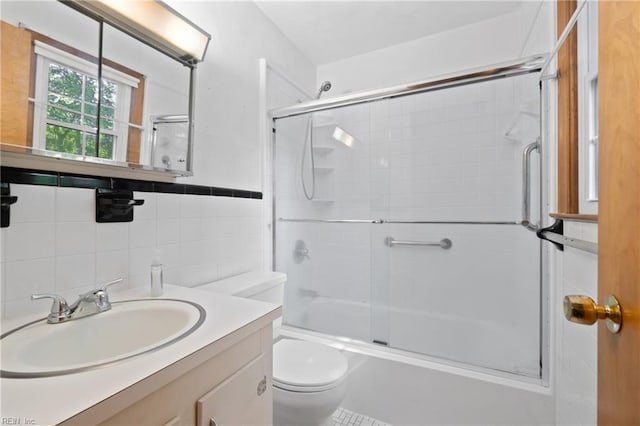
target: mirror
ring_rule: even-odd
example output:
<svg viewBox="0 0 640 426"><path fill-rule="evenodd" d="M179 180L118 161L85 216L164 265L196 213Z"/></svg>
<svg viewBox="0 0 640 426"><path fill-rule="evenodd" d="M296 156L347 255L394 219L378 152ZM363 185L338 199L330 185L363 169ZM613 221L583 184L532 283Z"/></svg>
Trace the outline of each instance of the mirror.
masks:
<svg viewBox="0 0 640 426"><path fill-rule="evenodd" d="M2 59L3 63L2 108L0 139L3 154L35 155L144 170L163 171L176 175L191 175L191 130L193 65L173 58L127 34L106 22L101 22L57 1L4 1L0 4L2 20Z"/></svg>
<svg viewBox="0 0 640 426"><path fill-rule="evenodd" d="M190 68L176 61L105 23L103 30L103 77L106 70L115 69L125 73L125 78L119 81L106 79L104 94L110 95L104 99L108 103L103 107L105 136L101 138L106 149L111 149L113 140L122 139L127 140L126 149L119 152L118 160L149 165L157 169L186 172L189 154L188 141ZM169 117L170 123L178 123L174 126L164 125L163 117ZM117 101L124 102L123 106L117 105ZM179 117L183 120L175 122L175 117Z"/></svg>

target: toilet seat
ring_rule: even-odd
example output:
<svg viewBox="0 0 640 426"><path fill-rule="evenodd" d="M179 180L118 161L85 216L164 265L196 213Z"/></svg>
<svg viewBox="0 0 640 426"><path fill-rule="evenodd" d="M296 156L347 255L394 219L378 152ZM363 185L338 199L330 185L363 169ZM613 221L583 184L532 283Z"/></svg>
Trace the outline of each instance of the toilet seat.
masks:
<svg viewBox="0 0 640 426"><path fill-rule="evenodd" d="M319 392L334 388L340 383L345 376L348 369L347 359L337 350L326 345L310 342L287 339L283 339L273 345L273 385L278 388L295 392Z"/></svg>

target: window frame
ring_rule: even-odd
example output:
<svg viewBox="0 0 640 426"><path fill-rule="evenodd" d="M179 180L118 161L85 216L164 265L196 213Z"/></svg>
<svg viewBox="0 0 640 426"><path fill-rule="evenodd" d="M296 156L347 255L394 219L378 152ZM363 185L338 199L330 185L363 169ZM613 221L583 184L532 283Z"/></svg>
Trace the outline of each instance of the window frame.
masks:
<svg viewBox="0 0 640 426"><path fill-rule="evenodd" d="M85 156L86 136L96 130L84 124L78 125L50 120L47 115L48 100L49 66L55 64L73 70L86 76L97 78L98 70L97 64L61 49L39 40L34 40L34 52L36 56L35 75L35 83L33 125L33 147L39 149L46 149L46 126L51 124L78 130L83 133L83 152L77 155ZM132 89L138 89L141 80L103 64L102 71L102 78L116 85L119 99L114 110L114 130L99 129L101 133L114 136L114 145L111 160L123 162L127 161L127 147L123 145L122 141L127 142L129 130L130 106L132 102ZM80 100L84 105L85 99Z"/></svg>
<svg viewBox="0 0 640 426"><path fill-rule="evenodd" d="M594 117L589 111L589 102L598 101L585 93L585 78L591 81L598 76L593 73L579 73L579 60L586 61L589 53L581 51L586 43L579 44L579 20L558 50L557 59L558 76L557 87L557 210L550 217L597 222L597 202L587 202L589 180L598 179L589 173L590 159L588 159L589 139L597 143L597 137L587 137L589 129ZM557 33L561 35L577 7L577 0L557 0ZM587 34L590 40L598 33ZM594 160L593 167L597 167L597 159Z"/></svg>
<svg viewBox="0 0 640 426"><path fill-rule="evenodd" d="M598 208L598 105L598 36L597 15L598 3L587 3L584 7L582 14L583 19L579 19L577 23L578 39L578 98L580 107L578 112L579 130L578 148L579 152L579 213L586 214L598 214Z"/></svg>
<svg viewBox="0 0 640 426"><path fill-rule="evenodd" d="M23 90L26 96L26 131L23 138L17 139L15 145L2 144L2 149L6 150L10 146L21 145L33 150L34 142L34 109L37 55L34 51L35 42L38 41L57 48L74 56L85 60L93 64L97 70L98 57L85 52L33 30L25 28L19 28L2 21L4 34L5 30L4 26L16 31L18 35L23 32L29 36L20 40L19 36L17 46L28 44L29 58L23 65L23 74L29 75ZM145 149L142 143L145 131L144 122L144 107L146 103L145 91L147 78L144 74L113 61L103 57L101 64L138 80L138 87L131 90L130 114L128 118L129 125L126 152L126 162L132 164L138 164L142 162L141 150ZM24 80L18 80L18 84Z"/></svg>

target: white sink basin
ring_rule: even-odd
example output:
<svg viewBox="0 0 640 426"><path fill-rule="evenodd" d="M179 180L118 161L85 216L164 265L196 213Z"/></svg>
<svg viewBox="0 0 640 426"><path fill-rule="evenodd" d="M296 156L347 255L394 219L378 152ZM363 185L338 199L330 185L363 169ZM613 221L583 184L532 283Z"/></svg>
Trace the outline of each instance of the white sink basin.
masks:
<svg viewBox="0 0 640 426"><path fill-rule="evenodd" d="M190 334L201 325L205 317L205 311L201 306L187 301L167 299L145 299L112 303L112 310L58 324L47 324L45 319L27 324L3 335L0 341L1 358L1 367L0 376L5 377L42 377L74 373L117 362L163 348L174 343Z"/></svg>

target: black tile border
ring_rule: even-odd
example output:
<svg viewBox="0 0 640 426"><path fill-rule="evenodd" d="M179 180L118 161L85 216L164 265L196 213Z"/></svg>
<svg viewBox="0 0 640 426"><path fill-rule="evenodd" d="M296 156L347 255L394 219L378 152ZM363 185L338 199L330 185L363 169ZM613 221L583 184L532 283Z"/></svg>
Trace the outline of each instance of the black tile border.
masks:
<svg viewBox="0 0 640 426"><path fill-rule="evenodd" d="M154 192L166 193L175 194L185 194L186 185L184 184L167 183L161 182L154 182Z"/></svg>
<svg viewBox="0 0 640 426"><path fill-rule="evenodd" d="M233 197L233 189L225 188L213 187L211 188L212 192L212 195L216 196Z"/></svg>
<svg viewBox="0 0 640 426"><path fill-rule="evenodd" d="M153 182L149 181L138 181L134 180L117 178L112 178L112 189L122 189L141 192L154 192L154 187Z"/></svg>
<svg viewBox="0 0 640 426"><path fill-rule="evenodd" d="M0 167L0 181L6 183L40 185L53 186L59 186L59 178L58 173L54 172L13 168L5 167Z"/></svg>
<svg viewBox="0 0 640 426"><path fill-rule="evenodd" d="M73 174L61 172L35 170L1 166L0 171L0 182L7 183L52 186L94 189L98 188L111 189L124 189L141 192L165 193L170 194L186 194L208 196L217 196L254 199L263 199L263 193L239 189L193 185L178 183L156 182L132 179Z"/></svg>
<svg viewBox="0 0 640 426"><path fill-rule="evenodd" d="M205 195L209 196L212 195L212 188L210 187L198 185L186 185L185 189L185 193L187 194L198 195Z"/></svg>
<svg viewBox="0 0 640 426"><path fill-rule="evenodd" d="M92 189L98 188L107 189L112 189L112 179L109 178L81 175L59 174L59 186L62 187L85 188Z"/></svg>

